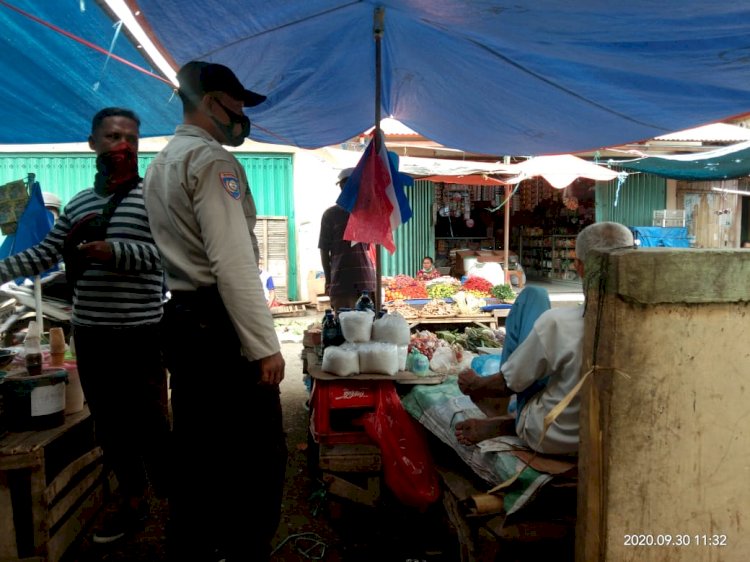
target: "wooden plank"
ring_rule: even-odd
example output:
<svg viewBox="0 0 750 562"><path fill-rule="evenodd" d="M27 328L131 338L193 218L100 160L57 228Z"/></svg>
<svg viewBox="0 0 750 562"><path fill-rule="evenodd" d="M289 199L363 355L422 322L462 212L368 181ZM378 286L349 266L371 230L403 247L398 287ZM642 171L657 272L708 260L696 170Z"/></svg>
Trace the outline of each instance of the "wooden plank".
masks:
<svg viewBox="0 0 750 562"><path fill-rule="evenodd" d="M46 488L44 494L44 500L48 505L52 505L60 491L70 484L71 480L86 467L103 456L101 447L95 447L65 467Z"/></svg>
<svg viewBox="0 0 750 562"><path fill-rule="evenodd" d="M371 477L367 479L367 488L363 488L352 483L334 474L328 473L323 473L322 478L327 487L329 493L348 499L352 501L373 507L376 507L376 503L380 496L380 490L379 477Z"/></svg>
<svg viewBox="0 0 750 562"><path fill-rule="evenodd" d="M49 444L57 439L90 415L87 406L82 411L66 416L64 424L54 428L39 431L11 432L5 435L0 442L0 469L3 468L4 457L16 455L21 455L33 452Z"/></svg>
<svg viewBox="0 0 750 562"><path fill-rule="evenodd" d="M322 370L319 357L313 352L308 352L307 360L309 373L312 378L323 380L389 380L401 384L439 384L445 381L448 375L442 375L434 373L429 376L418 376L409 371L398 371L394 376L369 373L361 373L347 377L343 377L326 372Z"/></svg>
<svg viewBox="0 0 750 562"><path fill-rule="evenodd" d="M103 465L99 465L89 474L61 498L54 505L48 512L47 519L47 528L51 529L58 524L68 511L83 497L90 493L91 487L102 480Z"/></svg>
<svg viewBox="0 0 750 562"><path fill-rule="evenodd" d="M48 505L43 498L46 483L45 464L42 455L42 461L37 465L31 467L30 474L30 494L32 521L33 537L33 543L36 548L42 547L45 543L48 537L48 533L49 529L46 525L46 512Z"/></svg>
<svg viewBox="0 0 750 562"><path fill-rule="evenodd" d="M11 495L8 480L8 473L3 470L0 474L0 560L6 560L17 559L17 549L16 534L12 510Z"/></svg>
<svg viewBox="0 0 750 562"><path fill-rule="evenodd" d="M463 516L460 509L456 496L448 490L447 493L442 493L442 502L449 520L457 533L459 545L461 562L477 562L476 554L475 537L471 527Z"/></svg>
<svg viewBox="0 0 750 562"><path fill-rule="evenodd" d="M362 444L339 444L329 445L321 443L319 454L319 466L321 470L337 472L377 472L381 470L382 464L382 460L380 451L378 447L374 445Z"/></svg>
<svg viewBox="0 0 750 562"><path fill-rule="evenodd" d="M88 522L92 520L104 503L104 488L103 484L100 480L77 509L70 516L66 521L49 540L46 546L47 553L46 562L58 562L65 553L68 548L76 539L85 528Z"/></svg>

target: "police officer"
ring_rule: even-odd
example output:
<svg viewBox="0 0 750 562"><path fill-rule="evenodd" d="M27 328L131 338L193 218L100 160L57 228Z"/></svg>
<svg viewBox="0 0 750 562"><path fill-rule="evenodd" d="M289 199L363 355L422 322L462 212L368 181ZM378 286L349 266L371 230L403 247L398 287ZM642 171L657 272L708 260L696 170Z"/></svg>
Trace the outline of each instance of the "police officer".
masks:
<svg viewBox="0 0 750 562"><path fill-rule="evenodd" d="M161 255L171 298L165 308L165 353L172 384L173 434L175 445L175 489L170 498L170 523L168 543L172 560L269 560L271 542L279 522L287 451L283 430L279 390L285 365L259 277L257 240L253 232L256 221L256 209L243 166L221 145L240 146L249 132L250 124L242 109L262 103L266 97L245 89L232 71L223 65L194 61L185 64L177 74L184 121L147 170L144 191L153 236Z"/></svg>

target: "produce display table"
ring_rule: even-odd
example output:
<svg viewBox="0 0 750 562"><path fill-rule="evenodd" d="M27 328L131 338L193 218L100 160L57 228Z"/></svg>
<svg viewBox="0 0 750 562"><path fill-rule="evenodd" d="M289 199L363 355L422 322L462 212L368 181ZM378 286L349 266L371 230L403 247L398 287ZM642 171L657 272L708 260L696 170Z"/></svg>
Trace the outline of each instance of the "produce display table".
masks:
<svg viewBox="0 0 750 562"><path fill-rule="evenodd" d="M6 433L0 440L0 562L57 562L103 504L105 474L102 463L102 451L95 443L93 423L87 407L79 413L67 415L63 425L48 430Z"/></svg>
<svg viewBox="0 0 750 562"><path fill-rule="evenodd" d="M408 319L410 329L414 329L420 326L428 326L437 324L444 325L449 325L460 328L470 325L476 325L496 330L498 325L497 318L493 313L488 313L474 316L453 316L437 317ZM504 312L506 309L501 309L496 312Z"/></svg>

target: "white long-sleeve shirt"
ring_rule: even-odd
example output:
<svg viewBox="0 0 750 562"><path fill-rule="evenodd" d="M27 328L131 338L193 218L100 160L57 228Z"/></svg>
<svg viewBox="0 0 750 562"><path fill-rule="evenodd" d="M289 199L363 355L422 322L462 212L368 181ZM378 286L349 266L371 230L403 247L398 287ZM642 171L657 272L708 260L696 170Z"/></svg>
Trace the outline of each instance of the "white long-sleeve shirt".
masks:
<svg viewBox="0 0 750 562"><path fill-rule="evenodd" d="M538 318L528 336L510 356L501 369L508 387L517 392L524 390L534 382L549 375L549 381L546 387L530 399L519 415L516 432L529 446L542 453L561 454L577 452L579 444L579 421L580 401L577 395L549 428L540 445L539 441L542 434L544 417L572 390L579 380L582 361L582 350L584 330L583 307L567 307L547 310Z"/></svg>

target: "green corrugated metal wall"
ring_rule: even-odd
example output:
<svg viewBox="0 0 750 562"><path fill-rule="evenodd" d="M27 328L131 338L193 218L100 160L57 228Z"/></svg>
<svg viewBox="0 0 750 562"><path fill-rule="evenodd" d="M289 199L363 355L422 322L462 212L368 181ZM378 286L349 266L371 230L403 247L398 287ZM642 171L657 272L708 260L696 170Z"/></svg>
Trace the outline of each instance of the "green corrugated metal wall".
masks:
<svg viewBox="0 0 750 562"><path fill-rule="evenodd" d="M596 182L596 222L613 221L629 226L648 226L652 225L653 211L666 208L666 179L649 174L630 173L617 194L617 180L609 182ZM616 166L612 166L613 169L620 171Z"/></svg>
<svg viewBox="0 0 750 562"><path fill-rule="evenodd" d="M288 254L289 269L288 274L289 298L296 301L298 282L295 227L294 199L292 179L292 155L270 154L255 154L251 155L235 154L245 169L255 198L258 214L268 216L285 216L289 219ZM12 180L25 179L29 173L34 173L43 191L53 192L60 197L64 206L77 192L92 186L96 171L94 155L84 153L78 154L62 153L33 155L14 153L0 154L0 185ZM142 175L156 154L139 154L139 169Z"/></svg>
<svg viewBox="0 0 750 562"><path fill-rule="evenodd" d="M398 274L403 274L414 276L421 267L422 258L426 255L433 255L435 248L434 226L432 224L432 208L434 197L434 188L432 182L424 181L415 181L414 186L404 188L414 215L407 223L403 224L396 230L394 238L396 250L392 256L387 250L381 249L381 264L382 274L386 276L394 276Z"/></svg>

